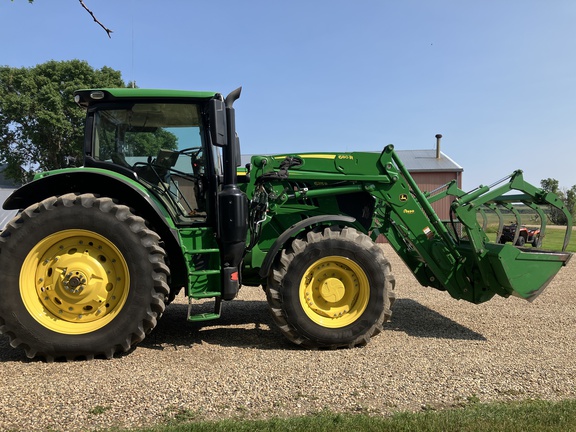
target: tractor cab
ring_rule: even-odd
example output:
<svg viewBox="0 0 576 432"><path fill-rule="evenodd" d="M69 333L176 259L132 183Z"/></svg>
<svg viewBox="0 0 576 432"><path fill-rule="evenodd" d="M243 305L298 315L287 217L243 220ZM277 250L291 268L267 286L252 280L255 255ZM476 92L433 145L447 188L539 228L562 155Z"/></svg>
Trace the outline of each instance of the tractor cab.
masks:
<svg viewBox="0 0 576 432"><path fill-rule="evenodd" d="M239 143L235 129L234 101L240 96L240 88L234 91L224 99L220 94L208 92L178 91L143 89L97 89L93 90L80 90L75 93L75 102L87 110L84 149L85 156L84 167L115 172L144 188L151 195L168 226L174 226L179 248L195 251L192 264L186 255L188 269L187 283L190 297L213 296L216 292L224 299L232 299L239 289L238 270L246 248L248 198L237 186L236 169L240 160ZM198 282L199 276L204 282Z"/></svg>
<svg viewBox="0 0 576 432"><path fill-rule="evenodd" d="M78 103L88 108L87 125L85 141L85 166L114 171L135 179L142 184L164 203L174 221L179 225L185 225L205 222L208 215L215 211L215 198L220 186L219 182L222 178L222 153L219 147L211 145L207 105L209 98L195 93L191 98L177 101L157 100L152 98L149 91L134 89L113 89L96 91L80 91L76 93ZM131 90L130 97L123 97L127 90Z"/></svg>

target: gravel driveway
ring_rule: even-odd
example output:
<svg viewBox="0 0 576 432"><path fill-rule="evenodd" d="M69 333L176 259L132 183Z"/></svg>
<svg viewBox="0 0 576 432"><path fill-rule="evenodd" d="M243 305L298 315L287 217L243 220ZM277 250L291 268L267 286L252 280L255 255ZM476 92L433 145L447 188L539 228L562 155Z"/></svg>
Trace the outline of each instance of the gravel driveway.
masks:
<svg viewBox="0 0 576 432"><path fill-rule="evenodd" d="M10 349L6 336L0 336L0 430L39 430L76 431L101 428L147 425L175 417L202 419L245 418L297 415L328 409L336 411L384 414L400 410L415 410L460 405L472 400L481 402L538 398L553 400L576 397L576 259L563 269L542 295L531 304L516 298L496 299L478 306L451 299L448 294L421 287L388 245L384 245L397 281L398 299L394 306L392 321L367 347L332 351L303 351L290 345L272 324L262 289L243 287L239 299L224 304L222 319L202 326L186 322L186 298L179 298L170 306L154 332L131 353L115 359L48 364L41 361L28 361L22 351Z"/></svg>

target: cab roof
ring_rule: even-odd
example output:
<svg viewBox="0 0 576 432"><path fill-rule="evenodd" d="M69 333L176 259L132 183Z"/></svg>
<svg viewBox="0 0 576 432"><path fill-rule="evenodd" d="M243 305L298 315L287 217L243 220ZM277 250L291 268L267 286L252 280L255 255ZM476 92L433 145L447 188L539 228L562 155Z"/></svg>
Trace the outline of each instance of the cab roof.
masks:
<svg viewBox="0 0 576 432"><path fill-rule="evenodd" d="M120 99L206 99L211 99L219 94L215 92L161 89L124 88L99 88L97 89L82 89L74 92L75 98L75 102L81 106L85 107L95 103L114 101Z"/></svg>

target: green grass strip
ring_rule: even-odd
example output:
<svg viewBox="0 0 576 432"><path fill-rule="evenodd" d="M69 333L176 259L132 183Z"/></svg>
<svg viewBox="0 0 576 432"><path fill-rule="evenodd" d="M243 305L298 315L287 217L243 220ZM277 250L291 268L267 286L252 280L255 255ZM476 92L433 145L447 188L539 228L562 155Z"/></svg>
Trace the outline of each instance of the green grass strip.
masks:
<svg viewBox="0 0 576 432"><path fill-rule="evenodd" d="M492 432L496 431L515 432L557 432L576 431L576 400L568 400L557 402L531 400L522 402L482 404L473 403L461 408L435 411L431 410L414 413L398 413L387 417L362 414L341 414L325 412L303 417L283 418L275 418L268 420L226 420L215 422L189 422L178 424L171 423L146 429L136 429L132 432L251 432L256 431L279 432L291 431L324 432L346 431L379 432Z"/></svg>

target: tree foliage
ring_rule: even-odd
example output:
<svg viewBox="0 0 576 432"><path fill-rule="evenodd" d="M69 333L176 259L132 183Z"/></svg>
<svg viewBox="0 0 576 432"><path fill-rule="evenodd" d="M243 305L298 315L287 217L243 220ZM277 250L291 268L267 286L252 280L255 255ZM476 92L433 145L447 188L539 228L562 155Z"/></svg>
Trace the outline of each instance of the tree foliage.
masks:
<svg viewBox="0 0 576 432"><path fill-rule="evenodd" d="M542 189L547 192L551 192L556 194L564 204L573 218L576 216L576 185L573 185L570 189L560 188L558 180L551 178L542 179L540 183ZM553 224L562 225L566 225L567 221L565 214L561 211L553 207L550 209L549 218Z"/></svg>
<svg viewBox="0 0 576 432"><path fill-rule="evenodd" d="M99 131L99 153L98 158L104 160L111 159L113 154L120 152L130 157L142 157L156 155L160 149L173 150L177 150L177 137L172 133L162 128L157 128L152 131L129 131L120 132L117 125L108 124L107 127L102 127ZM117 142L119 135L122 135L122 143Z"/></svg>
<svg viewBox="0 0 576 432"><path fill-rule="evenodd" d="M161 148L168 150L177 150L177 137L172 133L161 128L157 128L154 132L144 134L140 133L133 135L128 141L127 139L129 147L131 147L134 154L141 155L156 155Z"/></svg>
<svg viewBox="0 0 576 432"><path fill-rule="evenodd" d="M85 113L73 101L73 91L83 88L114 87L125 87L120 72L106 66L99 69L92 68L87 62L78 60L50 61L31 68L15 68L7 66L0 66L0 163L6 165L4 175L18 182L28 181L35 171L63 168L71 158L82 160L83 124Z"/></svg>

